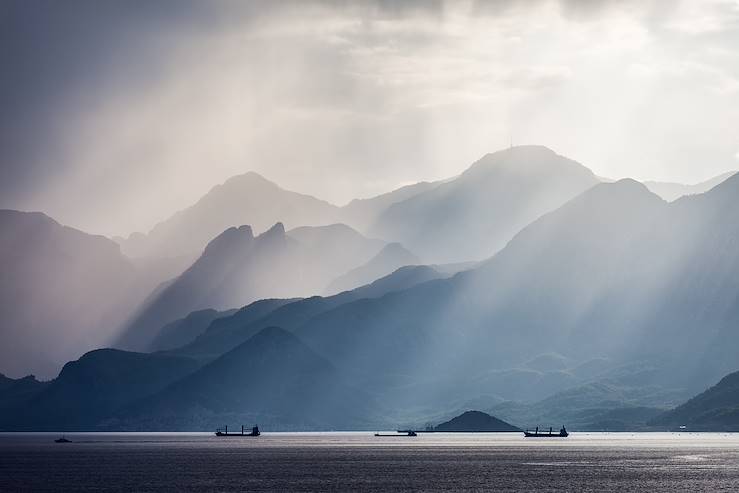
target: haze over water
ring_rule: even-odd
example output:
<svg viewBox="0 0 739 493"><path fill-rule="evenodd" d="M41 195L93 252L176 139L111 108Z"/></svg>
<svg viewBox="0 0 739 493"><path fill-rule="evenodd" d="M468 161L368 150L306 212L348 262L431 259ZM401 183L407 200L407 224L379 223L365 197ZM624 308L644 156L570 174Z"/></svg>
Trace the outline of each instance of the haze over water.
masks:
<svg viewBox="0 0 739 493"><path fill-rule="evenodd" d="M257 439L243 438L218 439L210 433L76 433L67 435L74 443L57 444L52 441L59 435L46 433L0 434L0 491L55 491L59 489L109 491L304 491L493 490L644 491L710 491L739 489L739 434L724 433L573 433L568 439L525 439L518 433L473 434L459 433L420 434L415 438L378 438L367 432L340 433L266 433Z"/></svg>

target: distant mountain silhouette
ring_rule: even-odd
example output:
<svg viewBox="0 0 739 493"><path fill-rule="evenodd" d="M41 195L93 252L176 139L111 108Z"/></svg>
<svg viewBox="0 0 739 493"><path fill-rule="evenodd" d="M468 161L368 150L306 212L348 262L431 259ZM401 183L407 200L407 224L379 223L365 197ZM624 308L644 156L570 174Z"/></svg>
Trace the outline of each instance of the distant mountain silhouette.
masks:
<svg viewBox="0 0 739 493"><path fill-rule="evenodd" d="M520 429L503 421L483 412L477 411L468 411L446 422L440 424L434 427L434 431L441 432L510 432L521 431Z"/></svg>
<svg viewBox="0 0 739 493"><path fill-rule="evenodd" d="M9 415L15 412L19 409L23 409L33 397L42 391L49 383L39 381L32 375L17 379L11 379L0 373L0 428Z"/></svg>
<svg viewBox="0 0 739 493"><path fill-rule="evenodd" d="M552 210L599 182L592 172L580 164L558 155L543 146L520 146L486 155L457 177L388 207L369 230L370 235L392 241L398 241L428 262L443 263L485 259L503 247L520 229L543 214Z"/></svg>
<svg viewBox="0 0 739 493"><path fill-rule="evenodd" d="M721 379L719 383L681 405L653 419L650 424L656 426L674 429L684 425L690 431L739 431L739 372L734 372Z"/></svg>
<svg viewBox="0 0 739 493"><path fill-rule="evenodd" d="M324 225L337 222L339 210L336 206L310 196L285 190L253 171L230 178L224 183L213 188L194 205L177 213L168 219L158 224L147 234L134 234L122 243L123 252L132 257L168 257L185 255L192 259L197 257L209 241L228 228L248 224L257 232L264 231L279 221L289 227L311 225Z"/></svg>
<svg viewBox="0 0 739 493"><path fill-rule="evenodd" d="M738 172L736 171L731 171L717 176L705 181L696 184L690 185L669 182L647 181L644 182L648 189L668 201L673 201L683 196L703 193L708 191Z"/></svg>
<svg viewBox="0 0 739 493"><path fill-rule="evenodd" d="M121 253L118 245L104 237L91 235L61 225L42 213L0 210L0 262L2 273L0 277L0 369L10 375L19 376L31 372L48 378L56 375L63 363L95 347L109 344L115 329L130 308L135 296L131 292L135 277L134 268Z"/></svg>
<svg viewBox="0 0 739 493"><path fill-rule="evenodd" d="M106 349L88 352L78 360L66 364L57 379L45 386L21 407L0 414L0 429L16 431L27 430L75 430L110 429L105 422L119 408L160 390L170 383L196 370L198 365L195 361L187 358L162 354L145 354Z"/></svg>
<svg viewBox="0 0 739 493"><path fill-rule="evenodd" d="M353 289L370 283L387 275L404 266L421 264L421 260L398 243L390 243L383 248L379 253L366 263L349 271L331 282L325 291L328 294L332 294Z"/></svg>
<svg viewBox="0 0 739 493"><path fill-rule="evenodd" d="M293 335L275 326L264 329L239 346L150 398L146 399L120 413L120 427L127 429L132 426L166 430L196 429L201 430L213 429L225 422L240 423L257 423L266 429L365 429L376 421L377 405L362 391L348 386L332 364L313 352Z"/></svg>
<svg viewBox="0 0 739 493"><path fill-rule="evenodd" d="M286 233L282 224L277 222L271 229L255 238L249 225L228 229L210 242L200 258L180 276L152 296L132 320L118 345L126 349L148 350L158 328L193 311L210 308L222 310L245 305L255 300L266 298L288 298L322 292L332 279L371 258L385 245L382 241L368 239L347 226L339 224L319 227L300 227Z"/></svg>

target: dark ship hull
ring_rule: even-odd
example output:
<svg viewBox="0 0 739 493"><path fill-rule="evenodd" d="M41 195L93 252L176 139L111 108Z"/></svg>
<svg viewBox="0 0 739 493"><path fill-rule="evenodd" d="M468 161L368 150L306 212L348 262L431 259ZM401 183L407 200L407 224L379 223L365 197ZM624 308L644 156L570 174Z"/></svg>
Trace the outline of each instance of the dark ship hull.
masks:
<svg viewBox="0 0 739 493"><path fill-rule="evenodd" d="M251 432L247 433L244 432L244 428L242 425L241 432L228 432L228 427L220 428L216 430L215 435L218 437L257 437L261 435L260 431L256 426L252 428Z"/></svg>
<svg viewBox="0 0 739 493"><path fill-rule="evenodd" d="M410 430L398 430L397 434L389 434L375 433L376 438L377 437L416 437L417 435L416 431Z"/></svg>
<svg viewBox="0 0 739 493"><path fill-rule="evenodd" d="M532 437L551 438L568 437L569 434L564 427L558 432L554 432L550 427L549 431L539 431L538 428L534 431L524 430L524 437Z"/></svg>
<svg viewBox="0 0 739 493"><path fill-rule="evenodd" d="M255 437L260 436L260 434L248 433L243 434L239 433L234 433L216 432L215 435L219 437Z"/></svg>

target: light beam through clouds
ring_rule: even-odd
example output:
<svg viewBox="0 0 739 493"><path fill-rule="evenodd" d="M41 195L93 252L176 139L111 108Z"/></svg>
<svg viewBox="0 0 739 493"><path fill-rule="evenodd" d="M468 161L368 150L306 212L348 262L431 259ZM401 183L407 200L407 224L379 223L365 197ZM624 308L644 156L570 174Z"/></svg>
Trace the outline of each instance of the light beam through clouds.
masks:
<svg viewBox="0 0 739 493"><path fill-rule="evenodd" d="M7 77L0 87L2 107L11 109L1 119L1 207L42 210L63 222L96 233L123 234L148 228L232 175L254 170L283 186L337 203L384 192L408 182L442 179L457 174L483 154L514 144L541 143L590 167L600 176L697 182L736 167L736 130L739 120L739 7L736 2L414 2L398 4L382 2L187 2L109 3L77 1L61 3L9 2L3 6L4 32L0 62Z"/></svg>

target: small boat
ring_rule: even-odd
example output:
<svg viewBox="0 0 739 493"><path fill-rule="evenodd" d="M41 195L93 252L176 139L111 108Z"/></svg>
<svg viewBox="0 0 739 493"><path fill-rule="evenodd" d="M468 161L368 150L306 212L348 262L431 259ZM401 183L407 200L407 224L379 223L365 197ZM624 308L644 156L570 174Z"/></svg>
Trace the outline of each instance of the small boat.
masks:
<svg viewBox="0 0 739 493"><path fill-rule="evenodd" d="M416 437L417 435L416 431L410 430L398 430L398 432L394 434L389 434L375 433L375 435L373 436L380 437Z"/></svg>
<svg viewBox="0 0 739 493"><path fill-rule="evenodd" d="M528 429L524 431L524 437L565 437L569 436L569 434L563 425L558 433L554 432L551 426L548 431L539 431L538 425L533 432Z"/></svg>
<svg viewBox="0 0 739 493"><path fill-rule="evenodd" d="M54 439L55 443L71 443L72 441L68 439L63 435L61 436L63 437L57 438L55 441Z"/></svg>
<svg viewBox="0 0 739 493"><path fill-rule="evenodd" d="M227 425L216 430L215 435L219 437L255 437L260 436L260 432L257 425L252 428L250 433L245 433L245 428L242 424L241 428L241 432L233 432L229 433Z"/></svg>

